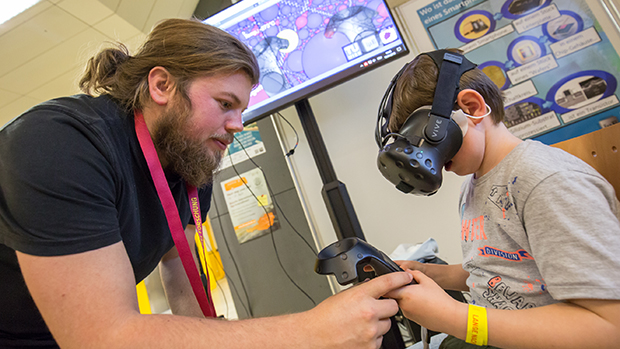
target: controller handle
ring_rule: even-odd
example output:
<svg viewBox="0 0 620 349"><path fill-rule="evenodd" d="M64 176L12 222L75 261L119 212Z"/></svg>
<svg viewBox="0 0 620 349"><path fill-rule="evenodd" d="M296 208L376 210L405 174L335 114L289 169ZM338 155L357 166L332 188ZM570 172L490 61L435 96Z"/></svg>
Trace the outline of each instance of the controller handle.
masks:
<svg viewBox="0 0 620 349"><path fill-rule="evenodd" d="M364 266L369 265L373 268L377 276L393 272L404 271L384 253L366 242L356 237L350 237L333 243L319 252L315 267L316 272L323 275L332 274L336 277L337 281L340 285L345 285L356 281L360 282L367 278L369 274L364 272ZM416 282L412 280L412 285Z"/></svg>

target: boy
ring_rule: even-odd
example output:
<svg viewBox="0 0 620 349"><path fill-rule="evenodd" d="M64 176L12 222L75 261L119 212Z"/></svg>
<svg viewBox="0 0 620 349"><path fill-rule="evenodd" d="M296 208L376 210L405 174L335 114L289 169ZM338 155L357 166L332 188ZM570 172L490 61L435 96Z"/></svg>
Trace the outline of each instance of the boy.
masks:
<svg viewBox="0 0 620 349"><path fill-rule="evenodd" d="M401 288L386 294L396 300L406 316L424 327L449 334L442 344L442 348L463 348L486 344L506 348L606 348L616 347L620 337L620 243L619 204L612 187L602 176L582 161L565 152L531 140L523 141L511 134L503 123L504 111L501 92L493 82L475 67L462 75L454 109L461 109L467 117L467 126L461 125L464 134L462 146L445 168L459 175L472 175L462 186L459 205L462 223L461 240L463 255L463 265L423 264L411 261L398 261L402 268L409 269L419 284ZM396 83L389 125L389 132L397 132L411 113L420 107L432 104L438 77L437 65L428 55L422 54L409 63ZM470 291L472 305L456 302L441 289Z"/></svg>

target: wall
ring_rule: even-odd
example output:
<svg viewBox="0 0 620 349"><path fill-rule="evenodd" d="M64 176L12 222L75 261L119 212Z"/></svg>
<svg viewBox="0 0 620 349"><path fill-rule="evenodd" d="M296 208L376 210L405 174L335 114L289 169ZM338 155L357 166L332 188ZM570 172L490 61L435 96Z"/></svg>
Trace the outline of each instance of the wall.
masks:
<svg viewBox="0 0 620 349"><path fill-rule="evenodd" d="M35 5L0 25L0 45L3 55L0 56L0 127L34 105L50 99L79 93L78 81L82 74L87 60L111 42L122 41L133 53L140 46L152 25L162 19L174 17L189 18L192 14L198 0L39 0Z"/></svg>
<svg viewBox="0 0 620 349"><path fill-rule="evenodd" d="M286 314L308 310L333 293L327 278L314 272L317 250L308 248L313 245L313 238L292 178L290 174L272 121L266 117L257 122L265 152L246 161L234 160L235 166L221 169L216 178L213 188L213 198L209 215L215 238L229 283L232 287L232 296L239 319ZM253 195L261 195L260 187L266 183L272 196L265 208L273 213L277 222L272 229L258 228L258 224L253 225L250 220L258 217L252 213L251 205L262 214ZM262 176L248 178L248 184L253 187L251 194L246 188L239 188L245 193L247 201L241 195L227 195L222 188L222 184L246 176L249 171L256 171L257 167L261 169ZM263 231L264 235L257 236L244 242L239 241L236 226L244 224L240 222L248 222L254 232ZM238 216L243 216L244 220L238 220ZM236 213L237 220L231 220Z"/></svg>

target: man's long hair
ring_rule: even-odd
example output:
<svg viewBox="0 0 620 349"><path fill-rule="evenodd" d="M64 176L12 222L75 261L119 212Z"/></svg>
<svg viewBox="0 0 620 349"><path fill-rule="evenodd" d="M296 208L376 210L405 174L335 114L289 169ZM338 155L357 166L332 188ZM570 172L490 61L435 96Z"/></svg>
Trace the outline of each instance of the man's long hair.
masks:
<svg viewBox="0 0 620 349"><path fill-rule="evenodd" d="M154 27L137 53L131 57L127 48L122 43L118 43L113 47L104 49L88 61L85 72L79 83L80 90L92 96L107 94L128 110L141 109L150 101L148 82L148 74L153 67L161 66L167 69L175 79L175 89L188 102L187 88L192 79L199 77L242 72L246 74L254 86L259 82L259 67L256 59L251 50L236 38L222 30L193 19L168 19L161 22Z"/></svg>

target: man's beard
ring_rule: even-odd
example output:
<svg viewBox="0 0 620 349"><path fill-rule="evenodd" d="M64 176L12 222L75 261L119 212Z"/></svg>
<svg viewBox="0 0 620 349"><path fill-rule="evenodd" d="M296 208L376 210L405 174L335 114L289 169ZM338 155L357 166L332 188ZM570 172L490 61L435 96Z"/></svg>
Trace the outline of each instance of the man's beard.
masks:
<svg viewBox="0 0 620 349"><path fill-rule="evenodd" d="M177 100L171 108L165 110L156 124L153 138L153 142L160 158L166 162L166 168L174 171L189 184L199 188L211 183L215 172L219 166L222 156L222 152L210 150L205 141L194 139L189 137L191 125L191 109L186 101ZM230 135L216 137L216 138L233 137Z"/></svg>

